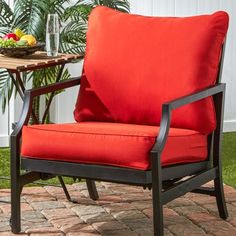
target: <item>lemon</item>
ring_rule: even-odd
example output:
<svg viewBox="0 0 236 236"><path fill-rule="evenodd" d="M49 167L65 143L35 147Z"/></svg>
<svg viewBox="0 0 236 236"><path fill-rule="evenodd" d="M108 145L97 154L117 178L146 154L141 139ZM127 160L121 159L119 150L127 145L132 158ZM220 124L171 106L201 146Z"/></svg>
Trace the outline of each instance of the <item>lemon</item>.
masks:
<svg viewBox="0 0 236 236"><path fill-rule="evenodd" d="M32 35L25 35L21 37L20 40L24 40L27 41L28 45L32 46L36 44L37 42L36 38Z"/></svg>
<svg viewBox="0 0 236 236"><path fill-rule="evenodd" d="M14 31L15 35L19 38L20 38L26 34L21 30L22 29L16 28Z"/></svg>

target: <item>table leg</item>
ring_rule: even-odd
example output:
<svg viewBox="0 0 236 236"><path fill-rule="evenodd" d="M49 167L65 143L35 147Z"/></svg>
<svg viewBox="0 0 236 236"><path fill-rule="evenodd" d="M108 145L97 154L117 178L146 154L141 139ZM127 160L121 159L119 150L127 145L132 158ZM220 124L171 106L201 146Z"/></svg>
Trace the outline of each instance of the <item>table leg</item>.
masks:
<svg viewBox="0 0 236 236"><path fill-rule="evenodd" d="M52 100L55 94L53 91L50 95L47 106L43 115L42 122L43 123L45 123L47 116L48 115ZM62 64L59 71L58 76L57 74L56 82L59 82L61 78L65 65L66 64Z"/></svg>
<svg viewBox="0 0 236 236"><path fill-rule="evenodd" d="M25 90L26 90L22 79L19 71L12 71L8 70L8 72L18 93L22 100L24 100L24 94ZM39 124L39 120L35 114L34 110L32 108L32 117L34 121L35 124ZM14 75L15 73L15 77Z"/></svg>

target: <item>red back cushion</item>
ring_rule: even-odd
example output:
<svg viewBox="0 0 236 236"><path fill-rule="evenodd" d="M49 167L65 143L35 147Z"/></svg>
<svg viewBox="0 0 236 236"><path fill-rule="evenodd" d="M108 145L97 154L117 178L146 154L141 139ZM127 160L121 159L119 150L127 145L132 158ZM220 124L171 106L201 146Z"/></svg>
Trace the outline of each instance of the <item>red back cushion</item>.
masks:
<svg viewBox="0 0 236 236"><path fill-rule="evenodd" d="M211 15L205 15L189 17L148 17L123 13L104 7L97 7L92 12L89 18L89 25L87 35L87 47L84 65L84 72L82 77L81 86L74 114L76 121L96 121L156 125L160 125L162 104L176 98L198 91L216 83L221 50L228 26L228 15L224 12L217 12ZM216 124L214 106L212 97L180 108L173 112L171 127L185 128L195 130L205 134L212 132L215 128Z"/></svg>

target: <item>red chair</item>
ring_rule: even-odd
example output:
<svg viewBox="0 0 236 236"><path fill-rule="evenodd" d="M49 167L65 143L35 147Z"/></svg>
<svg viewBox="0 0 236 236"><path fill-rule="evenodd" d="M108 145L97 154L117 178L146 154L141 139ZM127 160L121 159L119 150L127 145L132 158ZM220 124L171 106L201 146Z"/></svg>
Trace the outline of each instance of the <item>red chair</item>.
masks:
<svg viewBox="0 0 236 236"><path fill-rule="evenodd" d="M228 217L224 196L221 166L221 139L225 85L220 83L223 58L223 47L228 26L228 15L224 12L217 12L213 14L181 18L147 17L122 13L103 7L98 7L91 13L87 35L87 47L84 65L84 71L81 77L40 88L26 91L23 111L19 122L11 137L12 213L12 232L20 233L20 195L22 187L46 174L69 176L149 187L152 191L153 201L154 235L163 235L163 205L189 192L194 192L215 196L220 216L223 220ZM81 86L74 114L76 123L70 124L27 125L32 110L31 105L34 97L78 85ZM214 179L214 188L205 188L200 186ZM20 175L20 161L22 169L29 170L24 176Z"/></svg>

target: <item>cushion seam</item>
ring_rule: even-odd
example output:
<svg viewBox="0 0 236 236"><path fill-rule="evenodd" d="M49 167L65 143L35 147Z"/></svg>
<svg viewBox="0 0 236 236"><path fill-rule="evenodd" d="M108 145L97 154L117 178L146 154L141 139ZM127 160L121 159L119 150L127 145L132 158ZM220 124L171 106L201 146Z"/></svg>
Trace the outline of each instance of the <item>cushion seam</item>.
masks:
<svg viewBox="0 0 236 236"><path fill-rule="evenodd" d="M65 133L82 134L88 134L99 135L120 136L138 137L146 137L155 138L158 136L156 135L157 136L145 135L147 136L143 135L136 135L120 134L116 134L104 133L100 133L84 132L80 132L66 131L50 130L43 129L37 128L35 128L27 126L27 128L31 129L38 130L46 132L52 132ZM168 135L168 137L184 137L188 136L203 135L199 133L195 133L197 134L181 135L175 135L177 136L172 135Z"/></svg>

